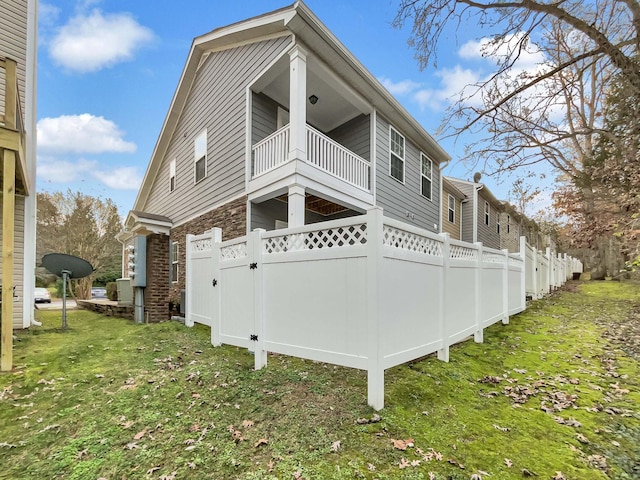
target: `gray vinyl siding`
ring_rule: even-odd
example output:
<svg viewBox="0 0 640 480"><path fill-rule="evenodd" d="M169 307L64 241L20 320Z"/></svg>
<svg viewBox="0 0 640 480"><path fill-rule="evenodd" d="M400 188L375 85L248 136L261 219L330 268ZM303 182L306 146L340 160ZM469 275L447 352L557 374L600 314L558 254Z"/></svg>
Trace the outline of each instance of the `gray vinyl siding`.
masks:
<svg viewBox="0 0 640 480"><path fill-rule="evenodd" d="M266 95L253 93L252 98L252 144L253 146L277 130L277 115L278 103Z"/></svg>
<svg viewBox="0 0 640 480"><path fill-rule="evenodd" d="M366 160L370 160L370 115L361 115L338 127L327 134L331 138L362 158Z"/></svg>
<svg viewBox="0 0 640 480"><path fill-rule="evenodd" d="M275 220L288 221L288 203L275 199L271 199L264 202L251 204L251 229L260 228L267 230L275 230ZM360 213L350 210L326 216L307 210L305 212L305 224L310 224L344 218L356 215Z"/></svg>
<svg viewBox="0 0 640 480"><path fill-rule="evenodd" d="M25 112L26 53L27 45L27 0L1 0L0 5L0 56L9 58L17 62L17 69L18 85L21 109ZM25 197L16 194L15 201L14 242L14 258L13 277L16 297L13 304L13 328L23 328L24 268L24 215ZM0 111L4 115L5 107L4 93L5 85L4 69L0 69ZM0 192L0 210L2 207L2 196ZM0 243L2 240L2 231L0 227ZM0 277L2 273L2 268L0 264Z"/></svg>
<svg viewBox="0 0 640 480"><path fill-rule="evenodd" d="M508 225L507 218L509 214L503 211L500 215L501 232L500 235L500 248L508 250L513 253L519 251L519 232L521 229L519 219L518 221L514 215L511 215L510 225L510 229L508 229Z"/></svg>
<svg viewBox="0 0 640 480"><path fill-rule="evenodd" d="M17 69L18 83L22 110L24 113L25 107L25 75L26 55L27 21L27 0L3 0L0 4L0 56L11 58L17 62ZM0 75L0 111L4 112L4 69Z"/></svg>
<svg viewBox="0 0 640 480"><path fill-rule="evenodd" d="M24 271L22 267L24 263L24 213L25 197L16 194L15 201L15 212L14 253L14 258L13 279L15 287L15 294L13 306L13 328L23 328L23 304L22 300L24 296ZM0 192L0 212L3 204L3 196ZM2 241L2 229L0 229L0 244ZM0 263L0 277L2 274L2 266Z"/></svg>
<svg viewBox="0 0 640 480"><path fill-rule="evenodd" d="M146 212L167 216L176 224L194 217L243 194L245 188L246 91L249 84L275 59L289 47L291 37L282 37L211 53L200 67L166 153L153 184L146 204L142 207ZM194 185L194 138L207 128L207 177ZM169 193L169 166L172 159L176 159L176 189Z"/></svg>
<svg viewBox="0 0 640 480"><path fill-rule="evenodd" d="M497 232L497 224L499 213L490 200L482 195L483 191L481 189L478 193L478 216L477 220L478 224L478 242L482 242L484 246L497 249L500 249L500 237ZM489 225L485 225L485 202L489 202Z"/></svg>
<svg viewBox="0 0 640 480"><path fill-rule="evenodd" d="M439 217L439 177L440 173L437 161L433 161L432 182L432 199L430 200L421 195L420 158L420 151L412 143L409 138L405 136L405 166L404 185L389 175L389 123L378 114L376 128L376 173L377 181L376 185L377 205L383 208L385 216L409 223L433 232L438 231ZM396 129L403 135L402 130Z"/></svg>

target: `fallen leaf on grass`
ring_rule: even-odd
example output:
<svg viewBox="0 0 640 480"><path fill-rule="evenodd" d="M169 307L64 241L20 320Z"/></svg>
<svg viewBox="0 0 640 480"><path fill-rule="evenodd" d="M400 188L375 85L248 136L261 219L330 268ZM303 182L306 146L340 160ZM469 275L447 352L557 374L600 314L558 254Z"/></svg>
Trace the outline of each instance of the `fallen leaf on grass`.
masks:
<svg viewBox="0 0 640 480"><path fill-rule="evenodd" d="M134 435L134 440L139 440L143 438L147 433L147 430L145 429L141 431Z"/></svg>
<svg viewBox="0 0 640 480"><path fill-rule="evenodd" d="M411 437L411 439L401 440L392 439L393 444L395 449L403 450L403 451L407 449L407 447L413 447L414 445L414 441Z"/></svg>
<svg viewBox="0 0 640 480"><path fill-rule="evenodd" d="M147 470L146 474L149 475L153 474L155 471L160 470L161 467L157 466L159 467L153 467Z"/></svg>
<svg viewBox="0 0 640 480"><path fill-rule="evenodd" d="M561 471L557 471L555 475L552 478L552 480L566 480L566 478L562 472Z"/></svg>
<svg viewBox="0 0 640 480"><path fill-rule="evenodd" d="M510 459L506 458L504 460L505 465L509 468L510 468L513 466L513 462Z"/></svg>
<svg viewBox="0 0 640 480"><path fill-rule="evenodd" d="M164 475L160 476L159 480L175 480L177 473L176 471L175 471L168 475Z"/></svg>
<svg viewBox="0 0 640 480"><path fill-rule="evenodd" d="M507 427L502 427L498 425L494 424L493 423L493 427L498 430L503 432L507 432L511 430Z"/></svg>
<svg viewBox="0 0 640 480"><path fill-rule="evenodd" d="M339 451L341 444L340 440L333 442L330 448L331 450L331 451L335 452Z"/></svg>
<svg viewBox="0 0 640 480"><path fill-rule="evenodd" d="M368 470L371 471L375 471L376 469L375 465L371 464L373 463L368 463L367 466Z"/></svg>
<svg viewBox="0 0 640 480"><path fill-rule="evenodd" d="M262 445L266 445L268 444L268 440L264 438L260 438L254 445L255 448L259 447Z"/></svg>
<svg viewBox="0 0 640 480"><path fill-rule="evenodd" d="M250 420L243 420L242 425L244 428L248 428L254 426L254 422Z"/></svg>

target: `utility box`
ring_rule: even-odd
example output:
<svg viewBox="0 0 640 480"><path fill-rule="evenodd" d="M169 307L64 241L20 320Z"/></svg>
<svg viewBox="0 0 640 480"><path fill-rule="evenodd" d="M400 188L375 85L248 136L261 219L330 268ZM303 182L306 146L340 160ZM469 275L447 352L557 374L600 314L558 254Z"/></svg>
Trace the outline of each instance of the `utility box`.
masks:
<svg viewBox="0 0 640 480"><path fill-rule="evenodd" d="M146 256L147 252L146 243L146 236L142 235L137 235L132 239L132 243L127 248L127 270L130 281L132 287L146 287Z"/></svg>
<svg viewBox="0 0 640 480"><path fill-rule="evenodd" d="M118 305L132 305L133 301L133 288L131 285L130 279L126 278L121 278L116 280L117 285Z"/></svg>

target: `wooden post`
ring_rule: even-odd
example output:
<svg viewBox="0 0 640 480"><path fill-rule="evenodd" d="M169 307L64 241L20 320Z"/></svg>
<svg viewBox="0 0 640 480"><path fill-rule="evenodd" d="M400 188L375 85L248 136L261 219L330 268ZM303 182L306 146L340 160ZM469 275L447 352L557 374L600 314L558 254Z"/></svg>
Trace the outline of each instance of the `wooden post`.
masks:
<svg viewBox="0 0 640 480"><path fill-rule="evenodd" d="M16 155L14 151L0 149L0 158L3 162L3 211L2 234L2 303L0 359L0 371L12 371L13 327L13 270L14 248L15 184Z"/></svg>
<svg viewBox="0 0 640 480"><path fill-rule="evenodd" d="M18 99L17 94L18 90L17 83L17 65L15 61L10 59L5 59L4 63L5 69L5 124L7 128L13 129L17 129L17 105Z"/></svg>

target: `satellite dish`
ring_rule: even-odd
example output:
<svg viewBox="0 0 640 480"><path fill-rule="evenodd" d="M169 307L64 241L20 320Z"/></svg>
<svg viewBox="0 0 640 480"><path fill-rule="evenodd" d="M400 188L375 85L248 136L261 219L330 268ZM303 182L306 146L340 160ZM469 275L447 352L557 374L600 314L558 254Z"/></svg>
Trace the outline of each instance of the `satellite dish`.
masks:
<svg viewBox="0 0 640 480"><path fill-rule="evenodd" d="M42 265L50 272L62 278L66 272L67 278L77 279L85 277L91 274L94 270L91 264L84 259L71 255L60 253L52 253L44 256L42 260Z"/></svg>
<svg viewBox="0 0 640 480"><path fill-rule="evenodd" d="M53 253L44 255L42 261L42 265L50 272L58 276L63 278L63 307L62 328L64 331L67 327L66 306L66 287L68 279L77 279L85 277L91 274L94 270L91 264L84 259L71 255L59 253Z"/></svg>

